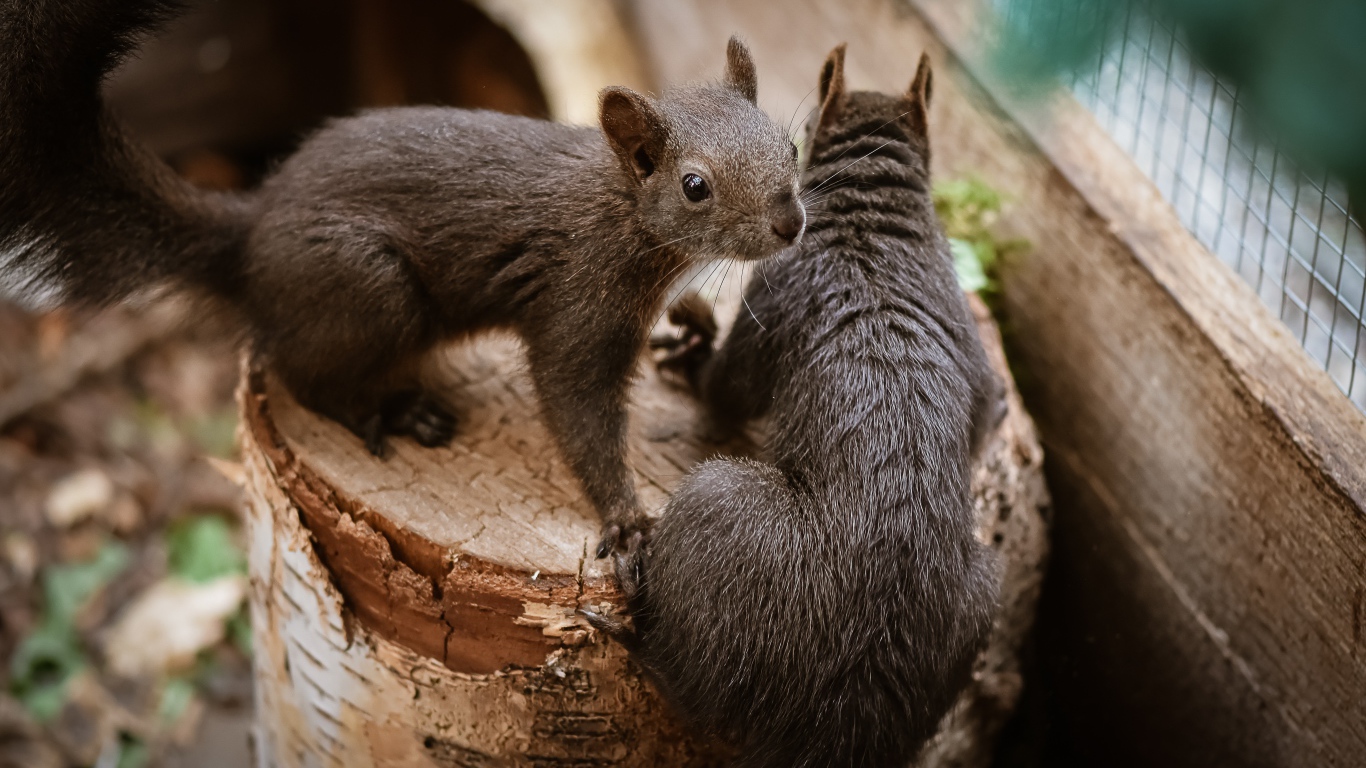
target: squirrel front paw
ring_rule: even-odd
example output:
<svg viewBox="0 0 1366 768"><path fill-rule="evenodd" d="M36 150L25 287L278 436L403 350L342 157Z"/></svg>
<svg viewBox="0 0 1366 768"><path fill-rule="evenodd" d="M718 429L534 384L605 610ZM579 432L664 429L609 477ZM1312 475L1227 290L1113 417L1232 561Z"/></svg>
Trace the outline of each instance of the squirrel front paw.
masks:
<svg viewBox="0 0 1366 768"><path fill-rule="evenodd" d="M696 292L688 292L680 297L669 307L667 315L669 321L683 330L679 336L664 336L651 338L651 349L665 350L665 354L655 361L658 369L678 373L694 385L702 368L712 355L718 327L710 307Z"/></svg>
<svg viewBox="0 0 1366 768"><path fill-rule="evenodd" d="M631 554L636 552L644 545L651 522L645 515L637 513L629 516L625 515L610 517L604 525L601 539L596 550L596 556L601 560L614 552Z"/></svg>

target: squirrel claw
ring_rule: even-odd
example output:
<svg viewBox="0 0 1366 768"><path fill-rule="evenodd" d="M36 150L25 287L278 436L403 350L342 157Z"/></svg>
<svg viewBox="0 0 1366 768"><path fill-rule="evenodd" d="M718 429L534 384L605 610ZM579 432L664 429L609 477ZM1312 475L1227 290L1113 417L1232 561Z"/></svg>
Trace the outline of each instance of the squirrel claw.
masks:
<svg viewBox="0 0 1366 768"><path fill-rule="evenodd" d="M674 371L682 374L691 382L712 354L717 328L716 320L706 302L696 292L689 292L678 299L668 309L668 320L681 328L682 334L676 337L657 337L650 340L651 349L668 351L656 361L656 367L662 371Z"/></svg>
<svg viewBox="0 0 1366 768"><path fill-rule="evenodd" d="M615 549L621 534L621 526L613 524L604 529L602 538L599 543L596 550L596 558L601 559L606 557Z"/></svg>
<svg viewBox="0 0 1366 768"><path fill-rule="evenodd" d="M641 591L644 577L642 563L641 548L638 543L634 546L630 547L625 554L619 553L614 556L614 570L618 586L629 603L638 596Z"/></svg>
<svg viewBox="0 0 1366 768"><path fill-rule="evenodd" d="M633 520L623 523L611 523L604 528L602 537L596 549L596 558L602 559L616 552L620 558L621 552L629 556L633 556L640 551L645 542L649 520L642 515Z"/></svg>
<svg viewBox="0 0 1366 768"><path fill-rule="evenodd" d="M620 620L601 614L589 609L581 608L577 612L584 617L592 627L629 650L634 649L638 644L638 639L635 633Z"/></svg>
<svg viewBox="0 0 1366 768"><path fill-rule="evenodd" d="M424 447L436 447L449 444L454 436L456 428L456 418L442 405L432 397L420 391L398 393L391 397L381 410L384 430L392 434L408 435Z"/></svg>
<svg viewBox="0 0 1366 768"><path fill-rule="evenodd" d="M710 340L698 333L690 333L684 337L666 346L665 343L652 341L652 347L669 349L669 352L656 361L657 368L686 370L704 361L712 352Z"/></svg>
<svg viewBox="0 0 1366 768"><path fill-rule="evenodd" d="M363 440L366 450L372 455L380 459L387 459L387 443L382 420L379 414L374 414L355 432Z"/></svg>

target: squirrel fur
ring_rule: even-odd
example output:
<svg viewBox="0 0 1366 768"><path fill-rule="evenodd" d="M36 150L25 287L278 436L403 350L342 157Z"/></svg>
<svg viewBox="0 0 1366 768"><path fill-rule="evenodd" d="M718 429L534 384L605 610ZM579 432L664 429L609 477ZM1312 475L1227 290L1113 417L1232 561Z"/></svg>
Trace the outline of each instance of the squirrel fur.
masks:
<svg viewBox="0 0 1366 768"><path fill-rule="evenodd" d="M601 91L599 128L577 127L483 111L428 107L382 109L332 121L308 138L257 190L233 195L196 190L126 135L101 102L100 84L137 42L175 14L181 4L167 0L0 0L0 291L23 299L99 306L163 284L208 298L238 318L257 354L304 405L350 428L374 453L383 454L386 435L408 435L425 445L443 444L453 435L454 417L420 388L415 371L437 345L485 329L508 328L521 335L548 429L604 521L603 553L644 525L625 456L625 403L629 379L672 277L715 255L762 259L798 241L804 228L795 149L785 132L755 106L755 66L744 44L731 40L724 82L676 88L655 99L620 87Z"/></svg>
<svg viewBox="0 0 1366 768"><path fill-rule="evenodd" d="M627 599L631 623L592 613L590 621L625 644L679 712L699 730L734 746L744 768L902 768L911 763L970 677L972 665L992 626L998 590L995 557L976 537L970 486L972 456L1003 413L1002 384L991 369L955 272L931 199L927 123L932 73L925 57L906 95L845 91L842 45L830 54L820 77L821 109L808 131L811 149L803 193L814 202L807 234L798 249L758 266L727 339L712 352L716 326L705 303L685 296L669 312L688 332L663 363L684 373L716 422L736 426L766 415L772 426L763 461L715 457L693 469L682 481L643 548L615 555L616 572Z"/></svg>

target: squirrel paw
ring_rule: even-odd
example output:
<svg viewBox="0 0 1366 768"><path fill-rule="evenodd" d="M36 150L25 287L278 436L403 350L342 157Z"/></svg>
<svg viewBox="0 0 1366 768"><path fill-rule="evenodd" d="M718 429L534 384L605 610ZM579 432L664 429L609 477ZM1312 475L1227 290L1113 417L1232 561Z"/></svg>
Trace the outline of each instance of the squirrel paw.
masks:
<svg viewBox="0 0 1366 768"><path fill-rule="evenodd" d="M613 558L615 576L619 587L629 604L639 596L644 584L643 557L643 544L628 548L626 553L616 553Z"/></svg>
<svg viewBox="0 0 1366 768"><path fill-rule="evenodd" d="M610 521L604 526L602 537L596 549L596 556L601 560L614 552L631 554L636 552L644 545L650 521L641 514L631 518Z"/></svg>
<svg viewBox="0 0 1366 768"><path fill-rule="evenodd" d="M633 604L640 595L644 584L643 561L643 547L641 534L637 532L634 536L634 546L629 546L626 552L616 552L613 557L616 580L628 606ZM580 609L580 613L586 618L593 627L622 645L629 651L634 651L639 643L638 627L633 628L625 623L617 615L608 615L589 609Z"/></svg>
<svg viewBox="0 0 1366 768"><path fill-rule="evenodd" d="M620 644L629 651L633 651L639 644L638 637L633 629L614 615L605 615L584 607L578 611L589 623L593 628L602 633L612 640Z"/></svg>
<svg viewBox="0 0 1366 768"><path fill-rule="evenodd" d="M658 369L665 371L676 371L692 381L712 354L717 330L717 324L710 308L696 292L688 292L675 301L669 308L667 316L670 322L682 328L682 334L676 337L666 336L652 338L650 344L652 349L666 350L665 354L655 361Z"/></svg>
<svg viewBox="0 0 1366 768"><path fill-rule="evenodd" d="M385 427L391 434L406 434L425 447L436 447L449 444L454 436L457 422L455 417L433 398L420 391L402 396L400 400L385 409Z"/></svg>
<svg viewBox="0 0 1366 768"><path fill-rule="evenodd" d="M407 391L388 397L378 413L367 418L359 432L368 450L377 457L386 458L388 451L386 437L390 435L408 435L425 448L447 445L454 436L457 423L456 418L433 398L420 391Z"/></svg>

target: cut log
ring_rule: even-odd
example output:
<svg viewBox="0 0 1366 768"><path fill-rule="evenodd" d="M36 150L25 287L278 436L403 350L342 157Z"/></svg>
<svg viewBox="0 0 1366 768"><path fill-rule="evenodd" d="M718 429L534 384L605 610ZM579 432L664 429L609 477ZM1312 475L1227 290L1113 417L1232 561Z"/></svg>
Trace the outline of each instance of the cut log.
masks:
<svg viewBox="0 0 1366 768"><path fill-rule="evenodd" d="M462 422L451 447L429 450L399 439L389 460L374 459L345 429L300 407L267 373L249 369L239 390L248 514L257 707L256 750L261 766L696 766L716 764L716 756L691 739L625 653L592 630L576 611L591 605L603 611L621 603L603 564L589 554L600 524L536 417L537 406L517 343L493 336L462 345L448 355L437 378ZM972 683L929 751L927 765L979 765L1021 688L1017 652L1032 621L1046 551L1041 450L1012 387L1009 414L985 451L973 482L982 537L1005 555L1002 614ZM708 441L691 397L664 382L646 364L632 394L631 457L642 502L657 512L685 471L710 453L758 453L758 435L722 445ZM1007 376L996 330L979 305L979 319L998 370Z"/></svg>

